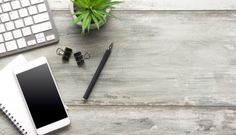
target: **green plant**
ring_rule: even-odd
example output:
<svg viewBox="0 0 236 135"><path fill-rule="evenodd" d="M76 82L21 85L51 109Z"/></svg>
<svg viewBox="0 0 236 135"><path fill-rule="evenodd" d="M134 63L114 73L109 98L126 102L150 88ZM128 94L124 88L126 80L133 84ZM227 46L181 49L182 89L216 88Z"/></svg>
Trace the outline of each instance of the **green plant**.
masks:
<svg viewBox="0 0 236 135"><path fill-rule="evenodd" d="M105 0L72 0L72 1L74 5L77 9L75 11L75 15L78 17L72 22L76 24L81 22L82 24L82 33L85 33L86 29L88 32L90 29L91 24L95 24L98 30L99 30L101 24L105 24L106 22L106 17L110 17L115 18L115 16L108 12L106 12L110 9L114 8L113 6L117 4L121 3L121 1Z"/></svg>

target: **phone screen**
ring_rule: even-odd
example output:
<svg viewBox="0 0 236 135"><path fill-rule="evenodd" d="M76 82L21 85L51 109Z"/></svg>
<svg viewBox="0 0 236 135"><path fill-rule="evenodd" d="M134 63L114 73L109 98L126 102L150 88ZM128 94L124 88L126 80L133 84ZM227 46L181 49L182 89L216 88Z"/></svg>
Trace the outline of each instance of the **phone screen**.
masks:
<svg viewBox="0 0 236 135"><path fill-rule="evenodd" d="M47 64L44 64L29 70L23 72L16 75L17 78L27 104L32 117L34 122L37 129L53 123L68 117L65 110L61 99L57 90L57 88Z"/></svg>

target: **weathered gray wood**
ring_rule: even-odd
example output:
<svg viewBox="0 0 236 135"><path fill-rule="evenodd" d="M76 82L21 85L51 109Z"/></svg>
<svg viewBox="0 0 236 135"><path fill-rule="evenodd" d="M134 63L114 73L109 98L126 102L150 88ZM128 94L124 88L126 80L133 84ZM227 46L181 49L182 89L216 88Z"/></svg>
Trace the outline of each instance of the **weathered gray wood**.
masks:
<svg viewBox="0 0 236 135"><path fill-rule="evenodd" d="M68 24L71 19L69 14L58 12L54 15L61 35L61 41L59 45L70 46L76 50L88 51L92 53L92 58L86 61L86 66L83 68L78 68L72 58L71 64L61 64L58 56L46 53L50 60L57 79L67 103L72 105L81 104L80 100L104 52L104 50L110 42L114 41L115 45L114 50L92 94L91 99L93 104L116 105L180 105L223 105L221 106L235 105L235 59L234 54L236 37L235 12L159 12L149 11L145 12L135 11L122 11L118 12L114 12L120 19L116 20L112 20L100 31L91 33L86 36L81 36L79 31ZM39 49L38 53L42 56L42 51ZM54 52L55 46L49 51Z"/></svg>
<svg viewBox="0 0 236 135"><path fill-rule="evenodd" d="M236 4L235 0L120 0L124 2L116 7L118 8L114 9L116 10L235 10L236 8ZM51 8L53 10L68 10L69 6L68 5L68 1L71 1L69 0L48 0Z"/></svg>
<svg viewBox="0 0 236 135"><path fill-rule="evenodd" d="M231 135L236 134L236 124L235 126L236 118L236 110L228 108L210 108L206 109L202 108L186 108L164 107L159 108L145 107L111 107L113 106L103 107L96 106L88 107L80 107L72 107L69 112L71 117L72 122L71 126L53 133L49 135L112 135L110 134L119 135L143 135L141 134L150 135L185 135L189 134L196 135ZM0 117L0 135L14 135L18 134L16 130L8 123L4 117Z"/></svg>
<svg viewBox="0 0 236 135"><path fill-rule="evenodd" d="M47 57L50 63L63 96L67 104L72 105L82 105L82 97L87 87L106 48L110 42L114 42L115 46L112 54L97 83L91 96L89 104L112 105L182 105L205 106L235 106L236 102L235 60L236 24L236 13L232 11L228 12L207 11L191 12L151 11L142 12L140 11L116 11L113 13L121 19L115 20L110 20L108 24L103 28L99 32L95 31L85 36L80 35L80 31L70 24L71 18L70 14L66 11L54 12L55 20L61 39L60 44L24 53L29 60L43 55ZM68 46L74 49L74 51L90 52L92 56L91 60L86 60L85 66L81 68L77 67L73 57L69 64L62 64L61 58L55 54L55 48ZM4 63L12 58L7 58L0 61Z"/></svg>
<svg viewBox="0 0 236 135"><path fill-rule="evenodd" d="M108 24L98 32L94 31L89 34L84 36L80 35L79 29L69 23L72 19L68 11L57 11L52 13L60 35L61 40L59 44L23 53L28 60L32 60L41 56L46 56L49 61L63 97L65 101L70 107L69 113L71 114L72 123L71 127L52 134L103 134L171 134L192 134L223 135L235 134L235 110L225 106L230 106L235 107L236 103L236 93L235 89L236 83L235 55L236 43L236 11L183 11L114 11L113 13L120 18L117 20L109 20ZM108 46L110 42L114 42L115 46L112 54L92 94L87 107L82 102L82 97L105 50ZM56 48L66 46L71 47L75 51L89 52L93 55L90 60L86 60L86 66L79 68L72 57L69 64L62 64L60 57L55 54ZM9 122L0 115L0 134L12 135L16 133L15 129L10 126ZM16 56L12 56L6 58L0 59L0 68L4 67L7 63Z"/></svg>
<svg viewBox="0 0 236 135"><path fill-rule="evenodd" d="M83 105L82 101L82 97L89 83L106 48L111 42L115 43L114 50L95 87L88 104L97 105L178 105L207 106L236 106L236 77L235 61L236 33L236 13L232 11L228 12L206 11L193 12L149 11L116 11L113 13L121 19L115 20L110 20L108 24L103 28L99 32L95 31L85 36L80 35L80 31L70 24L71 18L70 14L66 11L54 12L54 17L61 39L60 44L24 53L29 60L36 58L43 55L47 57L54 73L60 89L65 100L68 105ZM85 67L78 68L73 57L68 64L63 64L60 57L55 54L56 48L66 46L73 48L75 52L79 50L83 52L89 51L92 55L91 60L86 60ZM5 64L11 57L0 60Z"/></svg>

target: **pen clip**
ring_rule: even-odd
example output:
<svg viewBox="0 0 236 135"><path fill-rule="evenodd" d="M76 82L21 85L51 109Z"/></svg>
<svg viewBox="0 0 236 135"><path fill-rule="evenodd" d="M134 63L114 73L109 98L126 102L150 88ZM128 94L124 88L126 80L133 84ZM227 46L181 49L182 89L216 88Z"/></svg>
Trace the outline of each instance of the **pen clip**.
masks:
<svg viewBox="0 0 236 135"><path fill-rule="evenodd" d="M113 46L113 43L111 43L108 49L108 50L112 50Z"/></svg>

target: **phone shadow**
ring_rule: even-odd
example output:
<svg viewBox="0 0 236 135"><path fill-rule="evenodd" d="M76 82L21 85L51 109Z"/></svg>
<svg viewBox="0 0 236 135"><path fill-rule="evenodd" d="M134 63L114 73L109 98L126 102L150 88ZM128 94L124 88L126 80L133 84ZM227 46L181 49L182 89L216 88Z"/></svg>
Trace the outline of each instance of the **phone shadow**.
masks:
<svg viewBox="0 0 236 135"><path fill-rule="evenodd" d="M52 132L47 134L48 135L54 135L65 134L69 129L70 131L71 125L68 125L68 126L61 128Z"/></svg>

